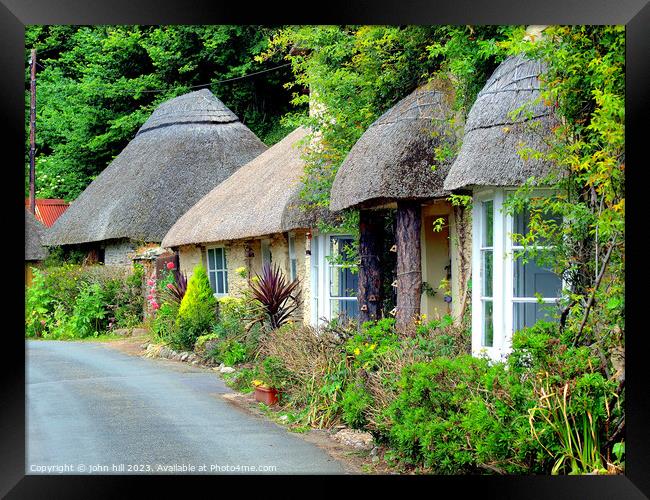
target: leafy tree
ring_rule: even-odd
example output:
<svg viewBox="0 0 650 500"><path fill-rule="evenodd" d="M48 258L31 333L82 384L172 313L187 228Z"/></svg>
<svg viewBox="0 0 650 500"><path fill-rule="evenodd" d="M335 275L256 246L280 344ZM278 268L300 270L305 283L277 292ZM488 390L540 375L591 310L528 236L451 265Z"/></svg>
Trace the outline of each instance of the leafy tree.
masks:
<svg viewBox="0 0 650 500"><path fill-rule="evenodd" d="M254 57L266 49L274 28L261 26L27 26L26 31L26 61L31 48L37 49L37 162L37 196L74 199L110 162L126 145L158 104L205 84L255 133L269 145L282 138L289 130L279 124L280 117L289 110L290 93L282 87L290 76L290 68L282 68L247 78L240 77L277 67L282 62L278 56L259 63ZM29 127L29 68L26 68L26 127ZM28 181L28 148L26 148L26 193Z"/></svg>

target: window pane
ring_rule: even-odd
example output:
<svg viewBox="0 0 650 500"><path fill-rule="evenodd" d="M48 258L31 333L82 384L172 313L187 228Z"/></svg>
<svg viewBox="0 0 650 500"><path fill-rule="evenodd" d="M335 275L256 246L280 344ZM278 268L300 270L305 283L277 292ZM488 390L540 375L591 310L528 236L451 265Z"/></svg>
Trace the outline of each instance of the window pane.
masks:
<svg viewBox="0 0 650 500"><path fill-rule="evenodd" d="M215 269L218 270L223 269L223 249L221 248L216 248L215 250L214 248L215 262Z"/></svg>
<svg viewBox="0 0 650 500"><path fill-rule="evenodd" d="M352 245L353 241L352 237L342 236L330 236L330 253L332 257L340 255L346 260L350 257L350 253L348 247Z"/></svg>
<svg viewBox="0 0 650 500"><path fill-rule="evenodd" d="M215 260L214 249L208 249L208 269L210 270L214 270L216 269Z"/></svg>
<svg viewBox="0 0 650 500"><path fill-rule="evenodd" d="M494 201L491 200L483 202L483 236L482 247L493 247L493 235L494 221L493 206L493 202Z"/></svg>
<svg viewBox="0 0 650 500"><path fill-rule="evenodd" d="M330 267L330 296L335 297L356 297L356 294L358 286L358 274L353 274L351 270L339 267Z"/></svg>
<svg viewBox="0 0 650 500"><path fill-rule="evenodd" d="M487 297L492 297L493 291L493 251L488 250L488 251L483 250L482 252L482 271L483 281L482 296Z"/></svg>
<svg viewBox="0 0 650 500"><path fill-rule="evenodd" d="M225 293L224 284L223 274L222 272L218 272L216 273L217 283L217 293L221 294Z"/></svg>
<svg viewBox="0 0 650 500"><path fill-rule="evenodd" d="M485 347L492 347L494 334L493 329L493 305L492 301L483 301L483 334L482 345Z"/></svg>
<svg viewBox="0 0 650 500"><path fill-rule="evenodd" d="M516 332L524 328L533 326L536 322L541 320L548 321L555 321L559 310L557 304L549 303L539 304L541 303L514 303L513 315L514 331Z"/></svg>
<svg viewBox="0 0 650 500"><path fill-rule="evenodd" d="M332 319L355 319L358 315L358 304L356 300L337 300L335 299L330 301L331 307L330 313Z"/></svg>
<svg viewBox="0 0 650 500"><path fill-rule="evenodd" d="M209 277L210 285L213 292L214 293L218 292L217 291L216 287L215 274L212 270L208 273Z"/></svg>
<svg viewBox="0 0 650 500"><path fill-rule="evenodd" d="M561 277L551 272L548 268L544 268L537 265L531 257L524 265L522 256L514 261L514 290L513 292L515 297L522 297L535 298L537 293L546 298L554 298L559 297L562 286Z"/></svg>
<svg viewBox="0 0 650 500"><path fill-rule="evenodd" d="M226 250L224 249L226 248L222 249L223 267L221 267L225 270L227 269L226 254Z"/></svg>
<svg viewBox="0 0 650 500"><path fill-rule="evenodd" d="M224 293L228 293L228 275L227 271L224 271L223 273L225 284L225 288ZM224 255L225 257L225 254Z"/></svg>
<svg viewBox="0 0 650 500"><path fill-rule="evenodd" d="M292 258L290 264L290 275L291 280L292 280L296 279L297 275L297 260L294 258Z"/></svg>
<svg viewBox="0 0 650 500"><path fill-rule="evenodd" d="M526 209L519 213L518 213L513 216L513 232L517 234L524 235L528 234L530 227L530 211ZM554 221L558 226L561 222L561 217L548 214L542 214L542 219L546 221ZM544 239L540 239L535 243L539 245L543 245L546 243Z"/></svg>

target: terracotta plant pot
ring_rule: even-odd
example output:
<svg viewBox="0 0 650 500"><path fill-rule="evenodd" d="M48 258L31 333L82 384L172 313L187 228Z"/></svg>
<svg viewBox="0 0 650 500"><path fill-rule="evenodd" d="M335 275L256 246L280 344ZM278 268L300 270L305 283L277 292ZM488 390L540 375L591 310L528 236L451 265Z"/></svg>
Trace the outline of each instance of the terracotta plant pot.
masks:
<svg viewBox="0 0 650 500"><path fill-rule="evenodd" d="M254 395L256 400L270 406L278 403L278 390L276 389L263 386L257 386L255 389L255 393Z"/></svg>

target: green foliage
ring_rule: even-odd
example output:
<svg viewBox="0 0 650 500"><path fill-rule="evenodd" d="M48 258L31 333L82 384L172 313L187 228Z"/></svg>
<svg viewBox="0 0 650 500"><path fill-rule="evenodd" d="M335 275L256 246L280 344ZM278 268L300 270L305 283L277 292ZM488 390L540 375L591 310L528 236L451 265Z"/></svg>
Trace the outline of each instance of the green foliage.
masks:
<svg viewBox="0 0 650 500"><path fill-rule="evenodd" d="M366 414L373 402L372 396L366 390L360 380L354 383L348 384L342 394L341 404L341 409L343 421L349 426L356 429L362 429L367 422Z"/></svg>
<svg viewBox="0 0 650 500"><path fill-rule="evenodd" d="M31 48L37 48L38 105L37 110L38 132L36 136L38 181L37 196L73 199L97 176L124 147L159 103L192 90L192 86L205 84L264 142L272 144L286 135L287 128L279 123L281 116L289 110L290 93L282 86L291 78L289 67L247 78L217 83L281 65L280 56L261 62L254 58L268 47L268 39L276 28L261 26L182 26L26 26L25 37L26 62ZM29 91L25 94L26 130L28 126ZM30 69L26 67L25 78L28 83Z"/></svg>
<svg viewBox="0 0 650 500"><path fill-rule="evenodd" d="M526 399L517 397L507 389L511 379L501 363L490 366L487 360L464 355L452 359L441 357L426 363L416 363L405 368L398 384L399 394L384 414L384 431L389 443L405 463L422 464L434 473L449 474L484 472L521 473L527 470L526 460L532 451L532 441L525 416L527 412Z"/></svg>
<svg viewBox="0 0 650 500"><path fill-rule="evenodd" d="M132 271L107 268L100 265L83 267L65 262L63 265L35 271L32 286L26 289L26 336L31 337L62 338L84 338L90 336L96 336L116 328L127 328L139 325L142 321L143 298L141 292L142 269L136 266Z"/></svg>
<svg viewBox="0 0 650 500"><path fill-rule="evenodd" d="M233 366L246 361L248 357L248 353L245 345L238 341L232 339L228 339L219 343L217 349L215 359L222 362L228 366Z"/></svg>
<svg viewBox="0 0 650 500"><path fill-rule="evenodd" d="M104 298L101 287L96 283L95 284L84 286L78 294L74 304L73 314L70 318L70 325L74 330L77 336L83 338L100 333L100 321L105 318L106 312L104 306Z"/></svg>
<svg viewBox="0 0 650 500"><path fill-rule="evenodd" d="M277 389L282 389L290 383L291 374L287 369L282 359L274 356L267 356L261 364L261 369L259 378L266 386Z"/></svg>
<svg viewBox="0 0 650 500"><path fill-rule="evenodd" d="M461 354L469 354L471 346L471 336L462 328L456 327L452 316L447 314L441 318L432 320L428 322L421 322L417 325L416 334L412 339L406 339L406 343L409 347L413 348L416 355L431 358L437 356L441 356L452 357Z"/></svg>
<svg viewBox="0 0 650 500"><path fill-rule="evenodd" d="M230 387L241 392L248 393L253 391L254 389L253 381L257 379L259 375L259 369L255 366L253 367L245 367L232 374L225 376L226 384Z"/></svg>
<svg viewBox="0 0 650 500"><path fill-rule="evenodd" d="M33 268L33 277L31 286L27 289L26 296L26 337L42 337L48 328L47 322L50 318L53 310L54 300L51 291L47 285L44 274L36 268Z"/></svg>
<svg viewBox="0 0 650 500"><path fill-rule="evenodd" d="M210 331L216 319L216 303L205 268L201 265L197 265L194 269L188 284L187 290L178 310L177 321L178 330L171 340L172 345L181 349L192 350L198 337Z"/></svg>
<svg viewBox="0 0 650 500"><path fill-rule="evenodd" d="M155 339L162 341L166 343L172 342L172 339L176 338L179 332L179 329L177 321L179 305L173 302L163 302L155 313L150 325L150 331Z"/></svg>
<svg viewBox="0 0 650 500"><path fill-rule="evenodd" d="M348 354L353 357L353 364L355 368L362 368L366 370L370 370L374 368L381 357L388 352L392 351L399 348L399 337L395 330L395 320L391 318L385 318L375 322L367 322L363 324L361 332L356 334L346 342L345 348Z"/></svg>

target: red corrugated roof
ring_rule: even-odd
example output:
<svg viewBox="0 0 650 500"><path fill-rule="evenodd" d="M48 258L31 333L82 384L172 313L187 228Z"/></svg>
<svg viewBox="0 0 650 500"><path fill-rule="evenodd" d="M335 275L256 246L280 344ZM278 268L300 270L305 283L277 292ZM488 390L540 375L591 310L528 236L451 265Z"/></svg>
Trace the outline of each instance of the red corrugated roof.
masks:
<svg viewBox="0 0 650 500"><path fill-rule="evenodd" d="M36 218L47 227L51 227L54 223L65 211L69 205L68 203L61 199L36 199ZM28 197L25 201L25 205L28 209L30 205Z"/></svg>

